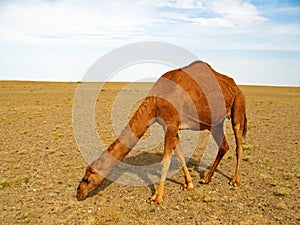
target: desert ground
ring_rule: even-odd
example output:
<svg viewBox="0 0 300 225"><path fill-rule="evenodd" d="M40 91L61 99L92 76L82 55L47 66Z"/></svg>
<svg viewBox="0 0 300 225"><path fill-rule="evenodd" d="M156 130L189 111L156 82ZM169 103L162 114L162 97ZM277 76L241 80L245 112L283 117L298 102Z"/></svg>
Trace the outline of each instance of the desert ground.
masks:
<svg viewBox="0 0 300 225"><path fill-rule="evenodd" d="M87 163L78 147L73 130L72 115L74 98L77 88L81 83L65 83L0 81L0 147L1 151L0 176L0 224L207 224L300 224L300 147L300 87L292 87L239 86L247 99L248 131L243 153L241 171L241 186L234 188L227 184L235 172L235 143L229 121L226 126L226 134L230 147L229 151L221 162L210 184L200 184L200 175L199 164L205 148L210 139L209 131L198 132L199 139L189 138L188 143L197 143L197 148L188 162L188 166L194 181L195 188L189 191L183 190L181 184L184 180L182 171L177 172L168 179L165 190L164 202L160 205L150 205L147 201L157 185L140 186L126 185L108 180L94 193L84 201L76 201L76 189L84 174ZM126 83L108 83L102 88L95 109L95 120L97 131L103 145L107 146L117 137L112 128L111 111L114 101ZM132 151L125 160L129 164L142 166L159 161L164 146L160 144L151 150ZM122 104L129 105L135 93L147 93L142 83L138 88L126 89L124 93L128 102L123 100ZM124 118L119 124L125 124L128 118ZM183 148L189 148L186 143Z"/></svg>

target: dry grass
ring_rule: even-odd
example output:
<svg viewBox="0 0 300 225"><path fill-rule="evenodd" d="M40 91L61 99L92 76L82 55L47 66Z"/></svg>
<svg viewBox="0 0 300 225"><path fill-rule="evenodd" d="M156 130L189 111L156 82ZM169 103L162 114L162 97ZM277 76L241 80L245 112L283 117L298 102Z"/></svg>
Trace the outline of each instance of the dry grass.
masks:
<svg viewBox="0 0 300 225"><path fill-rule="evenodd" d="M189 163L195 186L194 190L182 192L180 183L184 181L181 170L167 181L164 204L159 206L150 205L146 200L152 193L151 187L145 186L140 187L123 185L116 183L109 184L95 195L80 203L75 199L76 188L84 173L86 163L77 147L72 128L72 106L77 84L25 82L0 82L0 147L1 151L0 178L0 224L30 224L279 224L299 224L299 181L300 177L299 140L300 134L299 130L300 88L261 87L241 86L247 100L248 133L242 164L241 172L242 186L232 189L227 183L232 176L235 168L235 147L231 127L227 126L226 133L231 149L221 163L211 183L207 185L199 184L200 177L197 170L203 151L208 140L208 133L202 133L197 149ZM115 136L111 123L110 112L114 100L124 85L121 83L105 84L97 103L96 112L97 129L106 147L114 140ZM130 164L139 165L150 164L159 160L161 152L162 143L153 150L149 151L141 146L142 151L132 151L126 160ZM126 91L127 102L120 103L125 105L131 102L136 93L146 93L146 84L140 84L136 88ZM186 143L193 143L198 141L190 137ZM184 148L189 148L190 144L185 144ZM127 118L119 122L126 123Z"/></svg>

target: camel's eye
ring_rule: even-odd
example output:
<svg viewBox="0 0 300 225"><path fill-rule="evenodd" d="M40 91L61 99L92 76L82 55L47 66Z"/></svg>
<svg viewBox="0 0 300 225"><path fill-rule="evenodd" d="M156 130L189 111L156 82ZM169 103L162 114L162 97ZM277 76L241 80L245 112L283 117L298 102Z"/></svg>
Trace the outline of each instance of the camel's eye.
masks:
<svg viewBox="0 0 300 225"><path fill-rule="evenodd" d="M89 182L90 181L86 178L84 178L83 177L82 182L84 182L88 184Z"/></svg>

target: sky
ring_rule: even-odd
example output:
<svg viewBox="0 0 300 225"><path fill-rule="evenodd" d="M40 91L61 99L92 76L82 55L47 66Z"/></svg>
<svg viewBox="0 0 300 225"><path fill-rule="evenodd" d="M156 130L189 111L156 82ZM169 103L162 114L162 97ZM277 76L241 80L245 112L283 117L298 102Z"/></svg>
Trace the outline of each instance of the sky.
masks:
<svg viewBox="0 0 300 225"><path fill-rule="evenodd" d="M238 84L293 86L300 86L300 0L211 0L207 1L199 0L125 0L121 1L101 0L82 1L76 0L0 0L0 80L76 81L81 80L90 67L102 56L119 47L137 42L152 41L164 42L177 45L193 53L201 60L207 62L218 71L234 78ZM159 77L164 71L170 69L163 65L161 69L154 66L152 71L148 64L147 69L129 69L129 74L124 69L111 80L136 81L150 76Z"/></svg>

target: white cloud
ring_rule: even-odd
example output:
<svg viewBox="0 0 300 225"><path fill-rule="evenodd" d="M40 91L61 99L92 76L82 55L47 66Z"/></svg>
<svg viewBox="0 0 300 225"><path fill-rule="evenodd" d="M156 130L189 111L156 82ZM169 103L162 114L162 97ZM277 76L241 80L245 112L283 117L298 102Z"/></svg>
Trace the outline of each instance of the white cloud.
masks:
<svg viewBox="0 0 300 225"><path fill-rule="evenodd" d="M299 26L291 24L276 24L262 15L256 6L246 1L236 0L170 0L152 1L148 0L134 1L120 1L116 2L107 0L101 1L84 1L59 0L55 1L9 1L5 4L0 4L0 44L31 44L77 46L92 46L110 49L114 47L137 41L153 40L166 41L176 44L190 44L192 49L197 48L238 49L243 48L274 49L300 49L296 44L295 38L291 39L291 35L299 37L300 31Z"/></svg>
<svg viewBox="0 0 300 225"><path fill-rule="evenodd" d="M193 9L197 8L200 9L204 9L207 8L203 5L205 5L205 1L185 0L174 0L176 1L168 0L164 0L162 1L158 1L160 2L156 5L159 7L166 7L182 9Z"/></svg>
<svg viewBox="0 0 300 225"><path fill-rule="evenodd" d="M161 2L156 6L161 7L165 7L183 10L179 12L169 12L164 15L165 19L169 19L172 21L177 21L181 20L187 22L191 22L196 23L200 25L206 26L227 27L243 27L255 24L266 22L268 19L262 16L253 4L246 2L238 0L212 0L208 1L202 0L187 0L189 1L180 0L174 1L166 0Z"/></svg>
<svg viewBox="0 0 300 225"><path fill-rule="evenodd" d="M3 5L0 9L0 37L2 42L20 42L45 43L45 41L52 43L56 43L60 42L66 44L71 40L70 44L91 41L105 41L108 39L116 39L120 38L125 39L135 35L142 34L144 25L152 22L152 18L147 9L137 4L128 4L125 2L114 3L111 1L90 1L89 4L78 1L69 1L41 2L37 4L28 2L22 3L14 3Z"/></svg>
<svg viewBox="0 0 300 225"><path fill-rule="evenodd" d="M245 26L249 25L264 22L268 19L262 16L261 16L259 12L254 5L251 4L246 2L243 2L235 0L224 0L222 1L213 1L212 4L212 10L216 13L222 16L227 24L227 25L232 26Z"/></svg>
<svg viewBox="0 0 300 225"><path fill-rule="evenodd" d="M274 12L277 13L289 15L293 15L298 16L300 15L300 6L285 6L281 7L273 9Z"/></svg>

